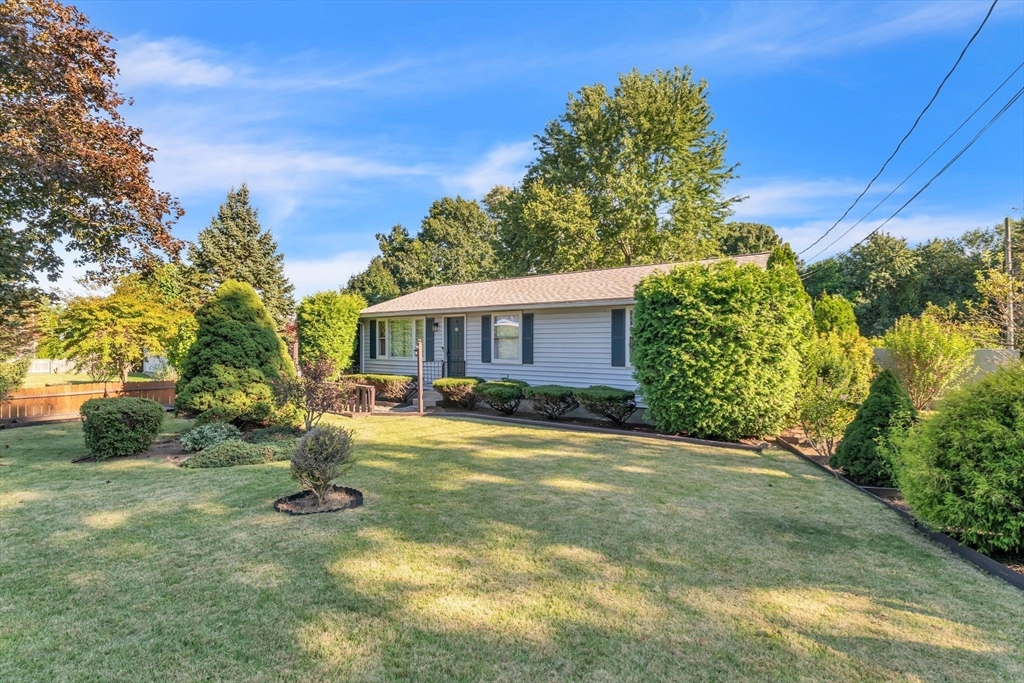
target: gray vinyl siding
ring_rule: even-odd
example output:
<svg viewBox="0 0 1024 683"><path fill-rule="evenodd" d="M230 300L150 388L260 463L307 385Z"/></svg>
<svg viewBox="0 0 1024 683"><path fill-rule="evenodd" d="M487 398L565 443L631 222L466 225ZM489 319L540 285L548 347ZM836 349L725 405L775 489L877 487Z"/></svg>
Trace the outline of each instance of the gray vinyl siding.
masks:
<svg viewBox="0 0 1024 683"><path fill-rule="evenodd" d="M363 372L369 374L392 374L416 376L417 372L416 358L406 358L396 359L379 357L374 359L370 359L370 344L375 343L370 337L368 320L378 320L378 325L387 318L367 318L362 320L361 345L360 351L362 358ZM442 330L434 331L435 347L435 360L441 360L441 349L443 342ZM392 316L396 318L407 318L410 316ZM416 316L420 319L431 316ZM440 318L435 317L440 323Z"/></svg>
<svg viewBox="0 0 1024 683"><path fill-rule="evenodd" d="M611 367L611 306L586 306L588 307L531 310L525 307L518 312L534 312L534 361L532 365L494 360L490 363L481 363L481 313L468 313L466 346L467 374L490 380L506 376L533 384L559 384L569 386L584 387L598 384L632 390L636 389L631 367Z"/></svg>

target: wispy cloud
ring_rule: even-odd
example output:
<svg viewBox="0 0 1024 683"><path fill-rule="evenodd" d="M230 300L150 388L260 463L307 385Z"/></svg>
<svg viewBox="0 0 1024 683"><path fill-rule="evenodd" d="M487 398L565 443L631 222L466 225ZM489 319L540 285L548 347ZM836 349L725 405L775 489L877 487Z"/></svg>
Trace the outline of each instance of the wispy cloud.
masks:
<svg viewBox="0 0 1024 683"><path fill-rule="evenodd" d="M739 194L747 198L735 207L737 220L764 221L777 217L792 217L820 211L823 207L837 205L836 198L852 200L864 186L848 180L824 179L811 180L789 179L780 179L767 181L750 187L739 189Z"/></svg>
<svg viewBox="0 0 1024 683"><path fill-rule="evenodd" d="M134 36L123 41L119 46L118 64L121 72L119 80L121 86L134 87L146 85L218 87L225 85L238 77L237 67L228 66L217 52L188 40L177 38L169 38L153 41L146 41Z"/></svg>
<svg viewBox="0 0 1024 683"><path fill-rule="evenodd" d="M296 289L296 295L300 297L312 293L344 287L351 276L365 269L375 252L369 251L354 250L341 252L329 257L318 259L305 259L285 260L285 272Z"/></svg>
<svg viewBox="0 0 1024 683"><path fill-rule="evenodd" d="M491 150L482 160L469 167L466 171L443 177L441 182L451 191L463 191L474 197L481 197L497 185L511 186L519 183L523 177L527 163L535 154L532 141L500 145Z"/></svg>

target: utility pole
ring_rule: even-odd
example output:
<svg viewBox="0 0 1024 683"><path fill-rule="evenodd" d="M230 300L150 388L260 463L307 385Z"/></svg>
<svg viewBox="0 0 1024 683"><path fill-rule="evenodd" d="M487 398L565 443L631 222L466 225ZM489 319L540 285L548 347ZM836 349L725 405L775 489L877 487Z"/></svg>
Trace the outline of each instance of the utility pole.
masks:
<svg viewBox="0 0 1024 683"><path fill-rule="evenodd" d="M1004 221L1005 245L1005 265L1009 286L1007 301L1007 315L1008 319L1007 334L1007 344L1009 349L1013 350L1015 347L1015 328L1014 305L1014 285L1012 269L1011 226L1010 218L1006 217Z"/></svg>

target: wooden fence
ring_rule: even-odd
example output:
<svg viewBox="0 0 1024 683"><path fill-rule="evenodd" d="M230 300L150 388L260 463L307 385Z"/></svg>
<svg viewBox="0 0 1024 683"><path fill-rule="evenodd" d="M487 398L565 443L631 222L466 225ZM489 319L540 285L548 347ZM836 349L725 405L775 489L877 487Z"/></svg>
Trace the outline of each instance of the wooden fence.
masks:
<svg viewBox="0 0 1024 683"><path fill-rule="evenodd" d="M171 381L154 381L148 382L71 384L23 389L13 394L9 400L0 405L0 420L40 420L50 418L69 417L77 415L81 406L84 402L93 398L128 396L151 399L166 406L172 406L175 398L175 383Z"/></svg>
<svg viewBox="0 0 1024 683"><path fill-rule="evenodd" d="M358 415L373 414L375 403L375 389L373 386L356 384L352 388L341 401L336 411L332 411L341 414Z"/></svg>

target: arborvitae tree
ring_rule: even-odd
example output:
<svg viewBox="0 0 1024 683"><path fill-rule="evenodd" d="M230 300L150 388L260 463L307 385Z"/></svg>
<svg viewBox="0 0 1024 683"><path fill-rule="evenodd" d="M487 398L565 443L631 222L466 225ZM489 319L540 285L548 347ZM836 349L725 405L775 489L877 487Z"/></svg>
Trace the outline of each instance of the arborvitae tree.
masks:
<svg viewBox="0 0 1024 683"><path fill-rule="evenodd" d="M355 350L359 315L367 303L358 293L324 291L303 298L297 309L297 326L300 363L312 364L324 359L329 359L337 370L343 371L350 367Z"/></svg>
<svg viewBox="0 0 1024 683"><path fill-rule="evenodd" d="M909 422L917 415L909 397L900 385L895 375L889 370L884 370L872 382L868 396L858 409L854 419L846 429L841 443L829 462L832 467L843 469L849 476L862 485L873 486L893 486L893 475L891 464L879 450L879 440L887 437L893 426Z"/></svg>
<svg viewBox="0 0 1024 683"><path fill-rule="evenodd" d="M368 305L374 305L400 296L401 291L394 277L384 264L381 256L375 256L371 261L367 269L362 272L350 277L347 286L347 290L361 295L366 301Z"/></svg>
<svg viewBox="0 0 1024 683"><path fill-rule="evenodd" d="M277 329L283 329L295 309L294 288L285 275L283 268L283 255L279 253L276 243L269 231L264 231L259 222L257 210L250 205L248 188L244 182L238 190L232 189L207 228L200 232L197 245L193 245L189 253L193 266L210 276L214 288L231 279L246 283L255 289L274 321Z"/></svg>
<svg viewBox="0 0 1024 683"><path fill-rule="evenodd" d="M814 303L814 318L816 330L818 334L834 333L842 337L860 336L853 305L841 295L832 295L825 293Z"/></svg>
<svg viewBox="0 0 1024 683"><path fill-rule="evenodd" d="M181 368L181 377L177 384L176 409L191 413L205 414L207 419L222 419L242 426L264 424L274 419L275 411L271 383L282 376L291 377L296 373L283 341L276 332L273 321L251 285L230 280L222 285L211 299L198 310L195 316L198 323L196 337Z"/></svg>

